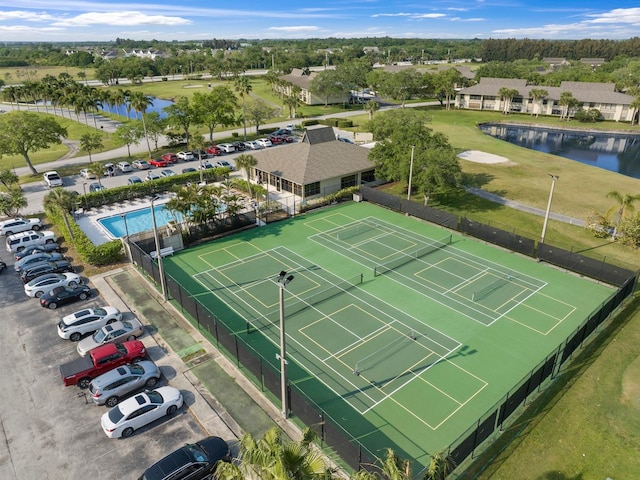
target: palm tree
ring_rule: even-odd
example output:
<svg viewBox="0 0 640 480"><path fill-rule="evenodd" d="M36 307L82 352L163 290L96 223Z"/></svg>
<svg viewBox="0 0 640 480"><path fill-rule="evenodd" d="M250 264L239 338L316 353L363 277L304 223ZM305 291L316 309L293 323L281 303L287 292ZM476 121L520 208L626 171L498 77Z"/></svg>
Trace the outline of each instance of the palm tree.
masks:
<svg viewBox="0 0 640 480"><path fill-rule="evenodd" d="M234 87L236 91L241 98L242 102L243 118L244 138L245 142L247 138L246 133L246 104L245 100L252 90L252 87L249 78L245 76L236 76L234 83Z"/></svg>
<svg viewBox="0 0 640 480"><path fill-rule="evenodd" d="M452 457L441 452L438 452L432 455L429 465L424 476L424 480L445 480L448 475L455 469L456 465Z"/></svg>
<svg viewBox="0 0 640 480"><path fill-rule="evenodd" d="M145 114L148 107L153 104L153 98L144 94L140 91L134 91L129 97L129 103L136 112L141 114L142 121L144 134L146 142L148 149L149 157L151 157L151 150L148 137L145 118Z"/></svg>
<svg viewBox="0 0 640 480"><path fill-rule="evenodd" d="M248 190L251 198L253 198L251 186L250 181L250 175L251 169L257 165L258 161L253 155L249 154L241 154L236 159L236 164L237 168L244 170L247 183Z"/></svg>
<svg viewBox="0 0 640 480"><path fill-rule="evenodd" d="M195 135L190 137L190 145L192 149L196 151L199 163L200 179L200 183L203 183L203 173L204 171L202 167L202 150L206 147L206 142L205 138L201 135Z"/></svg>
<svg viewBox="0 0 640 480"><path fill-rule="evenodd" d="M256 440L249 432L240 439L239 463L230 463L220 462L216 469L216 477L220 480L243 480L248 479L275 480L320 480L330 478L331 473L320 454L312 448L311 444L317 436L313 430L306 428L303 432L301 441L296 442L284 441L278 428L274 427L265 433L262 439Z"/></svg>
<svg viewBox="0 0 640 480"><path fill-rule="evenodd" d="M632 109L631 126L635 125L635 120L638 115L639 110L640 112L640 95L637 95L631 103L630 102L629 108Z"/></svg>
<svg viewBox="0 0 640 480"><path fill-rule="evenodd" d="M614 190L607 193L607 198L613 199L617 204L609 210L608 215L617 208L617 218L612 235L612 240L616 239L618 227L627 212L632 213L635 209L633 203L638 200L640 200L640 195L622 194Z"/></svg>
<svg viewBox="0 0 640 480"><path fill-rule="evenodd" d="M510 110L512 100L519 94L518 90L505 87L499 89L498 95L503 102L503 113L508 114Z"/></svg>
<svg viewBox="0 0 640 480"><path fill-rule="evenodd" d="M574 108L579 104L578 100L574 97L572 93L567 91L561 93L560 100L559 98L558 104L563 107L562 110L561 120L565 118L569 120L570 116L570 112L572 108Z"/></svg>
<svg viewBox="0 0 640 480"><path fill-rule="evenodd" d="M71 239L74 238L73 232L70 225L68 215L75 210L77 203L77 198L73 191L60 188L55 188L46 195L44 199L44 205L46 209L57 210L63 218Z"/></svg>
<svg viewBox="0 0 640 480"><path fill-rule="evenodd" d="M368 112L369 116L369 120L372 121L373 119L374 113L380 108L379 104L375 100L371 99L364 104L364 109Z"/></svg>
<svg viewBox="0 0 640 480"><path fill-rule="evenodd" d="M532 116L535 112L536 117L538 117L541 108L541 104L540 100L541 100L548 96L548 92L546 89L538 88L532 88L529 93L530 97L532 98L534 103L534 107L532 110Z"/></svg>
<svg viewBox="0 0 640 480"><path fill-rule="evenodd" d="M120 106L124 105L126 102L129 93L121 88L119 88L111 93L112 99L117 109L117 112L120 116Z"/></svg>

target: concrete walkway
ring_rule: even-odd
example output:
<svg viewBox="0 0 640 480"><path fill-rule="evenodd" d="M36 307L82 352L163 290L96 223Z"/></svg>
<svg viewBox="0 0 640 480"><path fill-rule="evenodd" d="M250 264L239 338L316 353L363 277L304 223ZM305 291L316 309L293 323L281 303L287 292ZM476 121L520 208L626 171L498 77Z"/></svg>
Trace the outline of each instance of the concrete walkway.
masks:
<svg viewBox="0 0 640 480"><path fill-rule="evenodd" d="M108 305L112 305L123 311L131 311L142 321L148 334L141 338L148 347L158 345L167 354L155 360L166 371L174 372L167 379L172 386L193 393L195 397L193 404L189 405L189 411L208 435L218 435L225 439L238 438L246 431L259 438L269 429L277 425L292 439L300 439L301 431L291 422L283 419L280 412L253 383L248 380L228 358L221 354L200 331L184 318L171 302L165 302L148 280L132 265L90 279Z"/></svg>

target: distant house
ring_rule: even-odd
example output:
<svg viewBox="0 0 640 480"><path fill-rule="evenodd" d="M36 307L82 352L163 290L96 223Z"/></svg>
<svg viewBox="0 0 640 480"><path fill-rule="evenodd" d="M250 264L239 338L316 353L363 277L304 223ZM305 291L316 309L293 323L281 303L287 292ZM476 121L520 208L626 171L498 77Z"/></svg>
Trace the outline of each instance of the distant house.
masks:
<svg viewBox="0 0 640 480"><path fill-rule="evenodd" d="M300 69L293 69L290 74L280 76L279 78L283 83L276 87L286 96L292 95L292 86L298 86L300 89L299 100L308 105L324 105L325 103L334 104L347 102L349 99L349 95L333 95L326 99L311 92L311 84L313 80L320 72L311 72Z"/></svg>
<svg viewBox="0 0 640 480"><path fill-rule="evenodd" d="M554 68L562 66L569 65L569 63L565 57L546 57L542 59L543 62L549 65L549 67Z"/></svg>
<svg viewBox="0 0 640 480"><path fill-rule="evenodd" d="M345 188L374 180L374 163L368 159L369 149L337 140L333 128L328 126L314 126L308 128L300 142L260 150L250 153L259 161L250 174L254 181L267 185L271 192L289 192L297 197L298 205L304 204L307 200L331 194Z"/></svg>
<svg viewBox="0 0 640 480"><path fill-rule="evenodd" d="M591 68L595 70L598 67L602 65L606 62L604 58L583 58L579 61L587 66L591 66Z"/></svg>
<svg viewBox="0 0 640 480"><path fill-rule="evenodd" d="M500 89L504 87L515 90L519 93L511 100L510 111L514 112L558 116L562 115L562 106L558 103L563 92L570 92L579 102L578 109L598 109L606 120L623 121L630 121L634 111L629 105L635 100L633 96L615 91L615 85L606 83L573 82L565 81L558 87L527 85L527 81L523 79L487 78L482 77L478 84L461 90L456 94L455 107L464 109L503 111L503 103L499 94ZM549 93L545 98L537 99L532 98L530 94L532 89L544 89Z"/></svg>

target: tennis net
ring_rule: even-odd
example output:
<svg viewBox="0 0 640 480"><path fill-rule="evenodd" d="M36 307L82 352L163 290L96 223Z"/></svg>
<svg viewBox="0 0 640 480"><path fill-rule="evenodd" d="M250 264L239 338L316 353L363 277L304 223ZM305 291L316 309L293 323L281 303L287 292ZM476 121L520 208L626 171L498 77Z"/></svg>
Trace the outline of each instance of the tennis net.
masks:
<svg viewBox="0 0 640 480"><path fill-rule="evenodd" d="M346 240L357 236L363 233L369 232L381 228L380 224L364 220L356 224L348 226L336 233L336 240Z"/></svg>
<svg viewBox="0 0 640 480"><path fill-rule="evenodd" d="M493 292L505 285L511 282L515 277L514 275L510 274L505 274L495 279L493 282L483 287L472 293L472 301L477 301L481 300L485 298Z"/></svg>
<svg viewBox="0 0 640 480"><path fill-rule="evenodd" d="M403 349L406 344L412 341L416 341L418 337L417 333L412 330L406 333L402 333L396 338L382 347L360 359L355 364L353 372L356 376L360 376L362 372L373 367L381 362L386 360Z"/></svg>
<svg viewBox="0 0 640 480"><path fill-rule="evenodd" d="M287 316L291 316L304 310L315 306L338 295L342 294L363 283L364 274L359 274L349 279L345 279L325 289L314 292L305 297L296 296L292 294L292 301L285 303L285 309ZM250 325L257 329L268 328L279 324L279 309L275 309L262 316L248 321Z"/></svg>
<svg viewBox="0 0 640 480"><path fill-rule="evenodd" d="M374 267L374 276L378 276L394 270L412 261L417 260L443 248L450 244L452 240L452 234L448 234L447 236L430 244L421 247L409 252L402 252L402 256L385 263L379 264Z"/></svg>

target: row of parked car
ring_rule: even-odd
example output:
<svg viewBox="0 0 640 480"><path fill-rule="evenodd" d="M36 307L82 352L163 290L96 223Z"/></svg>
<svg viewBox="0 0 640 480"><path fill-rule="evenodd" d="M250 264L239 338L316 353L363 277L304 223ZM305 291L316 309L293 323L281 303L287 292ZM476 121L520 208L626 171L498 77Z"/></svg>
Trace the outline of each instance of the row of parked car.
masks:
<svg viewBox="0 0 640 480"><path fill-rule="evenodd" d="M183 405L184 399L179 389L167 385L158 387L162 374L157 365L148 359L145 345L138 338L145 332L142 324L130 311L125 314L111 305L85 308L64 316L56 322L57 334L61 339L75 343L79 357L58 367L64 386L76 385L87 390L94 405L109 407L101 416L100 425L108 438L127 438L140 428L166 416L173 416ZM13 250L15 261L12 269L21 276L27 296L39 298L42 306L54 309L63 304L88 298L92 291L74 271L72 263L62 256L58 243L46 242L32 245L22 245ZM231 460L230 448L222 438L212 436L195 443L185 445L151 466L140 476L140 480L197 479L211 478L218 462ZM15 218L0 222L0 233L9 234L7 241L16 235L29 234L35 230L13 233L26 225L39 228L43 226L40 220Z"/></svg>

